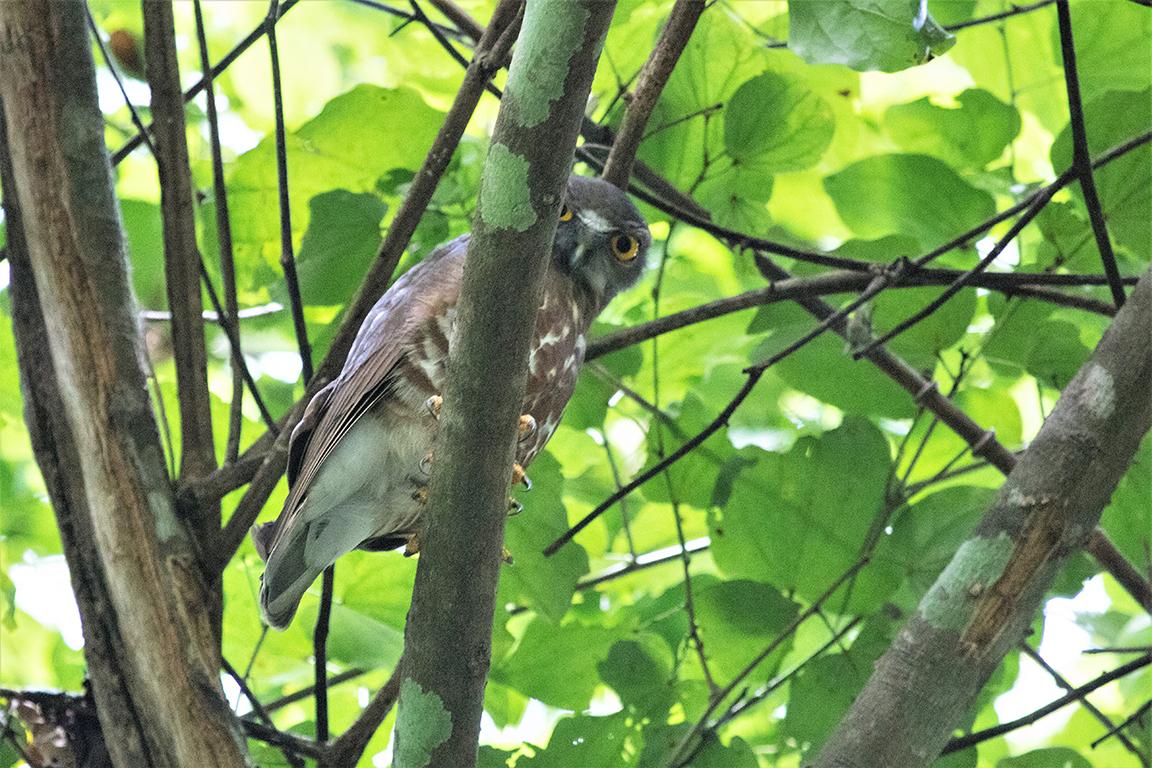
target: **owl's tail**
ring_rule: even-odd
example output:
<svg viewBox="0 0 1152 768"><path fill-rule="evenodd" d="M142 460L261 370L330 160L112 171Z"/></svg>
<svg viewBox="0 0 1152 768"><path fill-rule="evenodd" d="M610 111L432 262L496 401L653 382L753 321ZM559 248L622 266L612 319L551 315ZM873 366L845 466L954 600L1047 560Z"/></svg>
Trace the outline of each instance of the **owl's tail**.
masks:
<svg viewBox="0 0 1152 768"><path fill-rule="evenodd" d="M305 558L305 550L307 526L290 526L286 536L271 547L278 525L278 521L253 527L252 537L259 555L267 562L261 579L260 608L263 619L270 626L277 629L285 629L296 613L301 598L323 569L308 565Z"/></svg>

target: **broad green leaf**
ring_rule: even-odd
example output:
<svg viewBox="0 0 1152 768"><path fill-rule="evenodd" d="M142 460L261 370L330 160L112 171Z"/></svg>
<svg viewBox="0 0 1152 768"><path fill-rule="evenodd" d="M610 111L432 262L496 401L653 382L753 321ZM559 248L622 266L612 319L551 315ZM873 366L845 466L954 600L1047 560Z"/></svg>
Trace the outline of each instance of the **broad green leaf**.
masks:
<svg viewBox="0 0 1152 768"><path fill-rule="evenodd" d="M1152 145L1147 144L1093 171L1109 232L1114 241L1130 248L1138 258L1137 274L1152 258L1152 186L1147 169L1152 165ZM1107 91L1083 107L1089 148L1093 157L1147 131L1152 122L1152 88L1141 91ZM1066 126L1057 137L1050 150L1053 167L1062 171L1072 163L1072 143L1070 127ZM1077 186L1073 193L1082 201L1082 193ZM1096 252L1094 241L1090 251Z"/></svg>
<svg viewBox="0 0 1152 768"><path fill-rule="evenodd" d="M588 556L581 545L573 541L551 557L544 557L543 549L568 529L567 518L562 501L564 485L559 466L551 454L545 452L540 455L528 470L534 486L530 492L520 491L515 492L526 508L522 513L508 520L505 532L505 544L515 560L501 569L500 593L506 601L523 605L558 623L567 612L578 579L588 571Z"/></svg>
<svg viewBox="0 0 1152 768"><path fill-rule="evenodd" d="M139 200L120 199L120 207L128 249L128 255L131 266L132 289L142 308L163 310L167 308L167 298L164 271L164 248L162 222L160 208L156 204Z"/></svg>
<svg viewBox="0 0 1152 768"><path fill-rule="evenodd" d="M1066 747L1051 747L1039 749L1020 755L1003 759L997 763L997 768L1092 768L1092 763L1074 750Z"/></svg>
<svg viewBox="0 0 1152 768"><path fill-rule="evenodd" d="M579 711L588 705L598 680L597 665L605 658L617 638L614 632L570 621L564 625L557 625L546 619L537 618L529 624L516 650L492 671L493 679L552 706ZM556 659L565 659L565 664L557 664Z"/></svg>
<svg viewBox="0 0 1152 768"><path fill-rule="evenodd" d="M766 204L771 195L773 186L773 176L756 166L728 165L723 171L702 181L695 190L694 196L710 213L713 221L721 226L756 236L766 235L771 227L771 220Z"/></svg>
<svg viewBox="0 0 1152 768"><path fill-rule="evenodd" d="M922 155L881 155L862 160L826 178L825 187L845 223L863 238L875 238L890 234L906 234L918 238L923 248L939 245L995 214L995 205L990 195L970 185L939 159Z"/></svg>
<svg viewBox="0 0 1152 768"><path fill-rule="evenodd" d="M890 466L889 446L883 435L865 419L850 419L837 429L816 438L801 438L788 454L768 454L742 473L757 482L737 483L721 514L711 516L712 554L718 566L731 576L761 580L792 591L805 600L814 600L859 559L867 534L883 511ZM896 585L888 576L867 571L853 590L853 599L876 608ZM851 468L852 483L843 482L845 468Z"/></svg>
<svg viewBox="0 0 1152 768"><path fill-rule="evenodd" d="M380 243L380 222L388 208L376 195L368 193L355 194L341 189L319 194L309 202L310 212L309 223L296 258L301 297L306 304L319 305L342 304L349 300L369 268ZM284 304L287 300L286 292L281 289L273 293Z"/></svg>
<svg viewBox="0 0 1152 768"><path fill-rule="evenodd" d="M1025 363L1027 371L1044 384L1062 390L1091 355L1091 351L1081 342L1078 328L1070 322L1051 320L1038 324L1034 330L1036 339L1028 353Z"/></svg>
<svg viewBox="0 0 1152 768"><path fill-rule="evenodd" d="M1002 102L988 91L971 89L957 95L955 107L938 106L927 98L892 107L885 113L885 127L888 132L905 151L935 156L956 167L981 169L1000 157L1005 149L1020 132L1021 120L1015 108Z"/></svg>
<svg viewBox="0 0 1152 768"><path fill-rule="evenodd" d="M807 665L792 684L787 713L783 725L783 732L797 741L803 752L814 754L823 744L833 729L846 712L867 678L870 668L861 668L855 660L843 653L819 658Z"/></svg>
<svg viewBox="0 0 1152 768"><path fill-rule="evenodd" d="M675 677L672 672L673 660L671 652L657 635L645 634L615 643L604 660L597 666L601 679L616 691L624 705L635 710L641 715L659 715L666 711L676 699L676 692L673 684Z"/></svg>
<svg viewBox="0 0 1152 768"><path fill-rule="evenodd" d="M1140 448L1113 495L1110 503L1103 513L1101 524L1120 550L1134 563L1147 563L1152 547L1152 506L1149 502L1152 497L1152 438L1145 437Z"/></svg>
<svg viewBox="0 0 1152 768"><path fill-rule="evenodd" d="M1139 90L1152 86L1152 17L1139 4L1128 2L1113 3L1094 0L1073 0L1070 5L1077 69L1083 93L1089 101L1099 94L1109 90ZM1059 50L1059 26L1053 21L1051 28L1052 46Z"/></svg>
<svg viewBox="0 0 1152 768"><path fill-rule="evenodd" d="M768 584L739 579L719 582L696 589L694 597L696 619L711 671L719 679L730 679L741 673L768 645L776 641L796 614L797 606ZM749 677L749 682L766 681L791 647L792 642L789 638L760 663Z"/></svg>
<svg viewBox="0 0 1152 768"><path fill-rule="evenodd" d="M857 70L894 72L922 64L947 51L956 40L929 15L926 0L789 0L789 47L809 63L842 64Z"/></svg>
<svg viewBox="0 0 1152 768"><path fill-rule="evenodd" d="M788 385L815 398L851 413L900 418L911 416L916 410L912 400L899 386L866 360L853 361L842 339L826 332L770 369ZM813 329L818 322L797 307L780 304L762 308L754 322L758 328L772 328L772 335L755 351L754 360L761 360L784 348Z"/></svg>
<svg viewBox="0 0 1152 768"><path fill-rule="evenodd" d="M578 715L561 719L557 724L548 743L548 747L529 759L517 760L517 768L590 768L594 766L618 766L625 768L632 762L624 756L630 750L629 738L634 732L624 713L602 717Z"/></svg>
<svg viewBox="0 0 1152 768"><path fill-rule="evenodd" d="M403 646L403 635L401 631L335 602L332 607L331 626L328 643L328 654L332 660L369 669L380 667L394 668L400 657ZM301 605L300 614L294 621L297 626L314 627L316 610L314 603L305 603Z"/></svg>
<svg viewBox="0 0 1152 768"><path fill-rule="evenodd" d="M768 71L742 84L731 97L724 112L724 143L729 155L738 166L749 165L766 172L775 172L801 170L815 164L831 141L835 130L835 120L830 106L798 80Z"/></svg>
<svg viewBox="0 0 1152 768"><path fill-rule="evenodd" d="M918 368L932 370L937 353L952 346L964 337L976 310L976 294L971 291L964 291L952 297L936 311L887 343L888 347ZM875 335L883 334L939 297L944 288L901 288L880 294L873 305L872 324Z"/></svg>

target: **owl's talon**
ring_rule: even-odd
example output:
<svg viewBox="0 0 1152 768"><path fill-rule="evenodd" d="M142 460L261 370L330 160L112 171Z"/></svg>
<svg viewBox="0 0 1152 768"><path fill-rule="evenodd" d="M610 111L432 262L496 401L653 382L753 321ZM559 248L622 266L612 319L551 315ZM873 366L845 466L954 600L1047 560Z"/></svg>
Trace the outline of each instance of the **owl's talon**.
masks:
<svg viewBox="0 0 1152 768"><path fill-rule="evenodd" d="M510 497L508 498L507 515L510 517L518 515L524 510L524 505L514 498Z"/></svg>
<svg viewBox="0 0 1152 768"><path fill-rule="evenodd" d="M405 545L404 554L405 557L410 557L419 553L420 551L420 540L418 534L412 534L409 537Z"/></svg>
<svg viewBox="0 0 1152 768"><path fill-rule="evenodd" d="M505 564L510 565L514 564L514 560L511 552L506 547L502 547L501 554L501 562Z"/></svg>
<svg viewBox="0 0 1152 768"><path fill-rule="evenodd" d="M529 491L532 485L523 468L519 463L513 463L511 482L513 486L520 484L524 484Z"/></svg>
<svg viewBox="0 0 1152 768"><path fill-rule="evenodd" d="M420 487L411 494L411 498L422 505L426 504L428 499L428 491L427 487Z"/></svg>
<svg viewBox="0 0 1152 768"><path fill-rule="evenodd" d="M518 432L518 442L524 442L534 437L537 431L537 423L534 417L530 414L523 414L519 417Z"/></svg>
<svg viewBox="0 0 1152 768"><path fill-rule="evenodd" d="M425 402L425 406L431 416L435 419L439 419L443 403L443 398L439 395L431 395Z"/></svg>
<svg viewBox="0 0 1152 768"><path fill-rule="evenodd" d="M431 467L433 459L433 454L430 450L419 462L419 468L421 473L425 476L429 476L431 472Z"/></svg>

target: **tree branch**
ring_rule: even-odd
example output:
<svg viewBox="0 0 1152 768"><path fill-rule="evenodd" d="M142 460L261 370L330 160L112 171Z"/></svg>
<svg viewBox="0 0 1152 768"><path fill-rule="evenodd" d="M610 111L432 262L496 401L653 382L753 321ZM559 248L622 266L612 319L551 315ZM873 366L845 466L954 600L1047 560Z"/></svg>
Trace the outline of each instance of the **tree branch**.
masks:
<svg viewBox="0 0 1152 768"><path fill-rule="evenodd" d="M619 187L627 187L635 157L644 136L644 130L661 93L690 38L700 16L705 8L705 0L677 0L661 33L655 48L642 69L633 95L602 172L602 179Z"/></svg>
<svg viewBox="0 0 1152 768"><path fill-rule="evenodd" d="M527 5L517 53L509 73L509 99L503 103L495 127L464 271L430 486L427 520L406 631L396 731L396 751L415 763L467 767L475 764L484 686L490 659L490 640L517 421L526 384L528 349L544 275L583 111L615 3L598 0L540 0ZM559 74L545 86L534 75L537 67L554 68ZM513 274L519 288L510 294L504 289ZM562 93L550 91L562 82Z"/></svg>
<svg viewBox="0 0 1152 768"><path fill-rule="evenodd" d="M399 663L389 679L373 698L349 728L327 748L326 753L320 764L326 768L340 768L357 765L368 744L395 704L399 695L401 674L401 669Z"/></svg>
<svg viewBox="0 0 1152 768"><path fill-rule="evenodd" d="M1073 150L1073 166L1080 183L1093 232L1116 306L1121 308L1125 299L1119 272L1107 229L1094 178L1085 124L1077 70L1070 12L1068 0L1057 0L1056 4L1064 72L1069 110Z"/></svg>
<svg viewBox="0 0 1152 768"><path fill-rule="evenodd" d="M68 510L85 516L74 531L91 537L76 554L92 561L69 561L74 573L97 577L84 587L98 593L97 603L78 590L85 628L106 626L115 645L98 648L122 654L114 661L89 653L98 704L109 701L113 707L98 714L109 732L128 736L107 742L120 764L169 767L195 765L244 766L245 760L238 725L221 698L206 586L200 580L201 564L195 557L195 541L178 518L141 365L142 344L127 276L124 241L104 140L104 126L96 95L95 75L82 4L30 0L0 3L0 39L7 41L0 62L0 89L8 120L6 144L11 156L13 187L20 199L30 271L39 304L26 310L43 318L46 339L20 338L20 346L40 342L36 349L51 361L57 383L55 406L52 437L67 440L57 457L74 463L42 465L47 479L66 475L68 494L84 501ZM52 457L41 449L38 460Z"/></svg>
<svg viewBox="0 0 1152 768"><path fill-rule="evenodd" d="M1007 651L1017 644L1063 562L1083 546L1152 421L1152 347L1147 342L1147 330L1152 324L1152 273L1145 273L1092 356L1064 391L1060 401L1005 482L990 509L921 602L917 612L878 663L873 675L815 762L815 766L927 766L937 755Z"/></svg>
<svg viewBox="0 0 1152 768"><path fill-rule="evenodd" d="M196 237L192 180L189 162L183 102L180 87L171 2L149 2L143 6L145 62L152 96L153 133L161 192L166 286L169 308L172 315L171 332L179 398L180 432L180 479L203 478L216 468L211 416L211 403L207 382L207 363L199 269L200 255ZM213 507L197 510L197 526L202 532L219 526L219 507Z"/></svg>

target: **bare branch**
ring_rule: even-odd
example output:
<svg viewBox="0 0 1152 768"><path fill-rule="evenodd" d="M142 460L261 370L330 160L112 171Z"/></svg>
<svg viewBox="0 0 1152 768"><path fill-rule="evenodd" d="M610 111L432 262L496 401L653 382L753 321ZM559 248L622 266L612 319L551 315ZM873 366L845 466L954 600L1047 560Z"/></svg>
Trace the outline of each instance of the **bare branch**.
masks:
<svg viewBox="0 0 1152 768"><path fill-rule="evenodd" d="M179 395L180 435L180 479L204 477L216 468L211 416L211 402L207 382L207 360L200 281L200 255L196 237L192 180L188 152L184 112L175 42L171 2L151 2L144 5L144 42L146 66L152 98L154 140L161 192L166 286L169 308L172 314L171 334ZM219 508L196 509L201 524L218 526Z"/></svg>
<svg viewBox="0 0 1152 768"><path fill-rule="evenodd" d="M1069 111L1073 150L1073 166L1080 183L1093 232L1110 286L1114 302L1119 309L1125 300L1119 272L1107 229L1095 182L1085 125L1068 0L1057 0L1057 14Z"/></svg>
<svg viewBox="0 0 1152 768"><path fill-rule="evenodd" d="M655 48L642 69L633 95L602 172L602 178L618 187L626 187L631 175L631 168L643 137L648 120L705 7L705 0L677 0L661 33Z"/></svg>
<svg viewBox="0 0 1152 768"><path fill-rule="evenodd" d="M399 663L390 678L376 694L349 728L329 746L321 763L323 767L340 768L357 765L369 742L394 706L399 695L401 671Z"/></svg>

